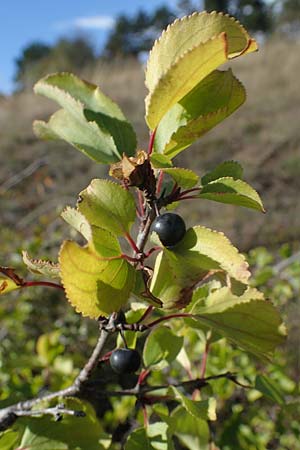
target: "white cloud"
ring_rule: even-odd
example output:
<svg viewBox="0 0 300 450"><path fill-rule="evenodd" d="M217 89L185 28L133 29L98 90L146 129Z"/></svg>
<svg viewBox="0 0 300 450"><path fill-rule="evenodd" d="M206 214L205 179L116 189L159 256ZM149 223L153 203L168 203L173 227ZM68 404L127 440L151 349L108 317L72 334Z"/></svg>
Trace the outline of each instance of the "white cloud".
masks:
<svg viewBox="0 0 300 450"><path fill-rule="evenodd" d="M55 24L55 28L60 29L72 28L87 29L95 29L106 30L110 29L114 26L115 20L113 17L109 16L98 15L94 16L79 17L66 21L60 22Z"/></svg>

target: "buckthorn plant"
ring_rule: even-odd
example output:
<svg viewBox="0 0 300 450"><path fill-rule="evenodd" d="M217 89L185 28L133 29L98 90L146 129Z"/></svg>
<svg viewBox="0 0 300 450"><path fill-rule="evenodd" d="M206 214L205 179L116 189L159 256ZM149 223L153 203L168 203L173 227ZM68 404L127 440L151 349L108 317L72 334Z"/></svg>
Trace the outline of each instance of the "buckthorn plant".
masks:
<svg viewBox="0 0 300 450"><path fill-rule="evenodd" d="M58 103L59 108L47 121L35 120L33 127L37 137L50 140L63 139L97 164L109 165L109 179L94 179L79 193L76 207L66 206L61 217L77 233L78 239L62 241L56 262L38 259L39 255L23 254L24 263L35 278L22 278L13 268L1 267L0 295L8 295L12 291L41 286L65 297L79 315L91 318L99 329L99 337L86 362L69 384L61 383L32 398L18 399L18 404L8 400L0 412L0 447L7 450L16 448L45 449L176 449L180 448L199 449L218 448L213 445L226 445L226 436L218 431L218 412L225 400L230 401L236 389L240 392L248 388L275 397L272 382L257 371L255 386L243 376L243 367L235 367L231 349L241 348L248 363L252 358L260 360L260 369L270 360L275 348L285 342L285 329L278 311L251 282L251 276L246 259L223 233L196 224L186 229L187 218L172 211L183 202L218 202L249 208L258 213L265 211L258 193L244 180L242 167L237 161L225 161L207 173L196 174L191 168L177 167L175 157L183 151L197 151L189 146L237 110L246 100L246 90L230 69L220 70L219 66L258 50L257 44L239 22L225 14L201 12L177 20L164 31L151 50L145 72L145 82L148 92L145 102L145 118L150 134L148 149L138 149L135 131L119 107L96 86L70 73L53 73L37 82L33 91ZM56 335L51 335L47 345L54 345ZM232 410L233 419L238 409L238 400ZM211 355L217 363L209 365Z"/></svg>

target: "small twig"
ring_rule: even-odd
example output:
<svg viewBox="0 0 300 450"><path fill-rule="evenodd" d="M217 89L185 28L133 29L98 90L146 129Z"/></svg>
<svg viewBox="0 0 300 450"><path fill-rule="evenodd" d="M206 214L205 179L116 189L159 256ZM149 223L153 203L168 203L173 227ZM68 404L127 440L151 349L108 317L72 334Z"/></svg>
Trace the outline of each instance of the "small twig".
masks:
<svg viewBox="0 0 300 450"><path fill-rule="evenodd" d="M27 281L29 282L26 282L20 287L24 288L36 286L41 286L50 287L62 290L64 290L63 286L59 284L53 282L43 281Z"/></svg>
<svg viewBox="0 0 300 450"><path fill-rule="evenodd" d="M288 266L297 261L300 262L300 251L299 251L295 253L288 258L281 261L273 267L273 272L277 274L281 272L287 268Z"/></svg>
<svg viewBox="0 0 300 450"><path fill-rule="evenodd" d="M156 129L154 129L152 133L151 131L149 142L148 149L148 155L150 156L152 154L153 150L155 137L156 133Z"/></svg>
<svg viewBox="0 0 300 450"><path fill-rule="evenodd" d="M59 404L54 407L41 409L37 410L21 410L15 413L18 417L22 417L26 416L29 417L33 417L45 415L53 415L56 420L60 420L61 419L63 415L70 415L76 417L85 417L86 415L84 411L80 410L74 410L66 409L64 405L65 404Z"/></svg>
<svg viewBox="0 0 300 450"><path fill-rule="evenodd" d="M4 194L5 193L10 189L21 182L25 179L29 177L41 167L45 165L47 165L47 160L44 158L37 160L33 162L25 168L18 173L9 178L0 185L0 194Z"/></svg>
<svg viewBox="0 0 300 450"><path fill-rule="evenodd" d="M188 317L189 318L193 318L193 314L187 313L176 313L164 316L163 316L148 324L147 326L150 328L154 327L155 326L164 321L166 321L175 318L184 318Z"/></svg>
<svg viewBox="0 0 300 450"><path fill-rule="evenodd" d="M83 386L89 379L93 370L98 364L102 350L109 334L109 330L101 329L100 335L96 345L89 359L74 381L72 385L64 389L39 397L29 400L23 401L0 410L0 431L3 431L11 426L24 411L31 411L33 407L41 402L48 401L61 397L80 397ZM110 315L109 324L112 325L115 320L115 314Z"/></svg>
<svg viewBox="0 0 300 450"><path fill-rule="evenodd" d="M146 318L152 314L154 308L151 304L146 310L139 320L138 319L137 323L142 323Z"/></svg>
<svg viewBox="0 0 300 450"><path fill-rule="evenodd" d="M204 351L201 364L200 374L201 378L204 378L206 370L208 354L209 352L209 347L210 343L209 340L206 340L205 350Z"/></svg>
<svg viewBox="0 0 300 450"><path fill-rule="evenodd" d="M164 177L164 173L165 172L161 171L159 173L157 184L157 191L156 189L157 196L159 194L161 190Z"/></svg>

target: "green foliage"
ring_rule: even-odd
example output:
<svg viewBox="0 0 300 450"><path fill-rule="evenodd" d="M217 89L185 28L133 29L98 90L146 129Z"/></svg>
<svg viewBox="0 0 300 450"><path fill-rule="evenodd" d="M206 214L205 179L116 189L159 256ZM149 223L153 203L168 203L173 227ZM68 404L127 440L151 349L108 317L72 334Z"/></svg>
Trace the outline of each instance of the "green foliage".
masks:
<svg viewBox="0 0 300 450"><path fill-rule="evenodd" d="M69 410L59 423L43 415L43 409L33 409L31 413L38 416L18 420L10 430L0 434L0 445L7 450L15 447L47 450L138 449L207 449L214 443L222 449L265 449L274 439L274 416L280 430L284 430L287 415L296 434L300 432L295 419L300 405L289 400L298 391L291 374L284 374L286 356L281 350L276 365L270 363L275 350L285 344L286 334L281 315L256 287L271 280L283 268L269 267L273 260L264 249L252 253L249 260L258 266L252 281L247 260L222 233L200 226L191 227L177 245L165 248L153 232L156 247L146 248L152 225L162 209L192 198L196 202L207 199L264 211L261 199L254 189L242 180L242 167L235 161L226 161L201 178L192 170L173 166L172 158L239 107L245 99L245 90L230 70L222 73L215 68L231 59L256 50L256 43L239 23L227 15L202 13L175 21L155 44L150 55L146 73L146 82L149 92L146 102L146 119L151 131L148 153L136 150L135 133L119 108L96 87L68 73L50 75L36 83L35 91L56 101L61 107L47 123L39 121L34 124L36 134L47 139L64 139L96 162L112 165L109 173L121 183L95 179L80 193L77 208L66 207L61 216L78 234L79 241L65 240L61 246L57 263L33 259L23 252L24 265L34 274L61 279L61 285L46 281L29 281L21 279L12 268L1 267L0 293L5 294L20 287L46 286L63 291L73 308L83 316L98 320L108 335L106 354L100 360L95 348L95 329L90 336L88 323L76 316L70 326L64 326L61 299L49 296L49 310L44 310L44 297L35 305L28 297L14 310L4 296L0 316L5 318L4 338L0 358L9 362L0 377L4 387L0 394L4 406L22 397L35 396L48 387L59 390L71 384L88 351L94 348L92 356L75 382L81 384L78 395L86 400L51 396L51 401L39 402L38 408L54 408L61 399ZM113 349L121 343L143 354L144 366L139 375L125 378L122 373L114 374L106 363ZM266 287L266 297L285 299L298 288L299 268L296 264L291 282ZM293 432L287 431L278 437L280 445L294 448ZM256 408L255 400L264 405L263 397L277 405L269 420L266 408ZM15 320L23 321L32 334L28 340L22 326L14 333ZM264 375L259 374L253 356L262 359L266 366ZM54 310L54 304L58 310L47 318L47 327L40 323L43 312ZM147 258L159 249L152 267ZM14 349L11 336L18 340ZM86 417L78 417L78 411L84 412ZM133 249L130 254L124 240ZM257 433L259 423L264 432ZM82 348L82 356L75 351ZM113 335L120 332L119 340Z"/></svg>
<svg viewBox="0 0 300 450"><path fill-rule="evenodd" d="M23 51L21 55L16 61L16 70L15 79L19 89L31 88L38 79L49 73L60 71L76 71L89 64L95 62L95 55L94 50L90 42L81 36L78 36L72 39L63 38L58 40L53 47L37 42L28 45Z"/></svg>
<svg viewBox="0 0 300 450"><path fill-rule="evenodd" d="M117 160L125 150L128 155L132 155L136 145L136 136L131 126L126 120L119 107L101 92L98 87L78 79L75 75L64 73L48 76L37 83L34 88L36 93L44 95L57 102L63 108L52 115L48 123L41 121L34 121L34 131L39 137L47 139L64 139L95 161L108 164Z"/></svg>
<svg viewBox="0 0 300 450"><path fill-rule="evenodd" d="M107 58L122 57L126 56L136 57L142 52L149 51L152 45L154 40L161 31L171 22L175 19L174 13L170 9L164 6L158 8L151 14L141 10L137 14L132 17L122 15L117 18L113 29L109 36L104 49L104 55Z"/></svg>

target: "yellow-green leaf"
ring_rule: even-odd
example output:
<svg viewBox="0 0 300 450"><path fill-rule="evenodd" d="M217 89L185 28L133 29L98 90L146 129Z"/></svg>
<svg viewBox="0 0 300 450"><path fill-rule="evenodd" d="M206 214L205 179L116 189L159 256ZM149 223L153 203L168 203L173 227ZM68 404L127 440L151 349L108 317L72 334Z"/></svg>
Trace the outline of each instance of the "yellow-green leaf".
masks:
<svg viewBox="0 0 300 450"><path fill-rule="evenodd" d="M118 105L102 93L98 87L82 80L70 73L58 73L49 75L37 82L34 88L35 92L56 101L62 108L51 117L48 123L39 120L34 123L34 130L38 136L47 139L63 139L77 148L91 158L101 163L111 163L119 160L124 152L129 156L133 156L136 146L136 136L131 126L124 116Z"/></svg>
<svg viewBox="0 0 300 450"><path fill-rule="evenodd" d="M215 70L207 76L190 92L167 112L160 122L156 131L154 146L156 152L163 153L170 158L172 158L189 146L196 140L231 114L242 105L246 98L246 93L242 84L236 79L230 69L226 71L221 71Z"/></svg>
<svg viewBox="0 0 300 450"><path fill-rule="evenodd" d="M188 189L193 187L197 184L199 180L199 176L193 171L189 169L173 167L171 168L165 168L161 169L164 173L168 174L178 185L179 186L185 189Z"/></svg>
<svg viewBox="0 0 300 450"><path fill-rule="evenodd" d="M188 230L182 241L171 249L165 249L157 256L151 286L151 292L164 303L164 308L181 308L187 305L190 301L195 287L209 272L213 273L218 272L226 273L231 278L247 285L250 274L248 270L248 265L245 259L223 234L201 226L197 226Z"/></svg>
<svg viewBox="0 0 300 450"><path fill-rule="evenodd" d="M224 177L211 182L203 186L198 196L201 198L211 200L218 202L232 204L258 210L263 212L265 211L259 195L249 184L241 180L236 180L230 177Z"/></svg>
<svg viewBox="0 0 300 450"><path fill-rule="evenodd" d="M78 207L79 211L84 215L90 224L103 228L117 235L123 235L128 232L136 217L136 212L134 199L131 193L127 191L117 184L106 180L94 179L87 188L80 193Z"/></svg>
<svg viewBox="0 0 300 450"><path fill-rule="evenodd" d="M220 178L227 177L231 177L234 179L242 179L243 173L243 169L241 165L237 162L235 161L225 161L220 164L216 166L213 170L204 175L201 179L202 186L203 185L205 185Z"/></svg>
<svg viewBox="0 0 300 450"><path fill-rule="evenodd" d="M154 129L168 110L189 92L212 71L227 60L243 54L251 52L257 49L256 43L250 37L244 28L235 19L220 13L210 13L204 12L194 14L176 21L164 31L160 39L156 41L149 57L146 72L146 85L149 90L149 94L146 100L146 119L150 128Z"/></svg>
<svg viewBox="0 0 300 450"><path fill-rule="evenodd" d="M65 241L62 246L59 257L62 283L65 289L67 297L74 308L85 316L96 318L102 315L108 315L113 312L119 310L127 301L134 285L135 277L135 270L128 262L122 259L110 260L102 259L92 250L88 247L81 247L74 242L69 241Z"/></svg>
<svg viewBox="0 0 300 450"><path fill-rule="evenodd" d="M92 238L91 232L91 227L84 215L77 209L68 206L62 211L61 216L63 219L79 233L88 241Z"/></svg>
<svg viewBox="0 0 300 450"><path fill-rule="evenodd" d="M197 401L192 400L182 393L177 387L171 386L170 388L173 392L182 405L186 410L186 411L194 417L200 419L210 420L212 421L216 420L216 399L212 397L207 400Z"/></svg>
<svg viewBox="0 0 300 450"><path fill-rule="evenodd" d="M269 301L265 301L262 293L254 289L249 288L245 293L240 296L235 296L228 287L224 287L211 293L206 300L206 307L202 304L198 307L195 305L191 312L194 314L197 321L210 328L219 335L227 338L234 343L253 354L262 358L269 358L276 347L277 346L284 343L286 333L279 313Z"/></svg>
<svg viewBox="0 0 300 450"><path fill-rule="evenodd" d="M49 278L59 278L59 264L51 261L46 260L36 259L30 258L27 252L25 251L22 252L23 260L29 270L33 273L43 275Z"/></svg>
<svg viewBox="0 0 300 450"><path fill-rule="evenodd" d="M16 284L13 280L6 278L4 278L0 277L0 295L4 295L12 291L20 288L21 286Z"/></svg>

